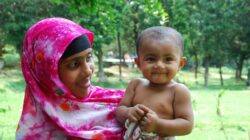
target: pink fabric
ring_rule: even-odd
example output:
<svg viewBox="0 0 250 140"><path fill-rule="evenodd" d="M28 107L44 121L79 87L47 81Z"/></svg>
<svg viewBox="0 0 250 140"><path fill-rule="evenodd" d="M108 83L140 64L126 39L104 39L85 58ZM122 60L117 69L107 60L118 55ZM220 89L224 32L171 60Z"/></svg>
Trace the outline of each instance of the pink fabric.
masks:
<svg viewBox="0 0 250 140"><path fill-rule="evenodd" d="M114 112L125 91L119 90L105 89L100 87L90 86L90 93L83 99L79 99L75 98L59 79L58 70L58 62L64 51L73 39L83 34L86 34L92 45L94 37L93 33L71 21L61 18L49 18L40 21L32 26L27 32L25 37L23 49L23 55L21 61L23 74L26 82L26 88L22 114L16 132L16 139L21 140L45 140L56 139L54 140L75 139L118 140L122 139L123 131L114 117Z"/></svg>

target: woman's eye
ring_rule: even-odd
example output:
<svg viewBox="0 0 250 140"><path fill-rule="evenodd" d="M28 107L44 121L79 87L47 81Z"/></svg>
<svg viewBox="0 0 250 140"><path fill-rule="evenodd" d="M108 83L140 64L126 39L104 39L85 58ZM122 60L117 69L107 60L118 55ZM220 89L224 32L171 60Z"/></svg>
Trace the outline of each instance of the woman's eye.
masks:
<svg viewBox="0 0 250 140"><path fill-rule="evenodd" d="M68 64L68 68L73 69L77 68L80 64L78 61L73 61Z"/></svg>
<svg viewBox="0 0 250 140"><path fill-rule="evenodd" d="M89 54L86 59L87 63L88 62L92 61L92 54Z"/></svg>

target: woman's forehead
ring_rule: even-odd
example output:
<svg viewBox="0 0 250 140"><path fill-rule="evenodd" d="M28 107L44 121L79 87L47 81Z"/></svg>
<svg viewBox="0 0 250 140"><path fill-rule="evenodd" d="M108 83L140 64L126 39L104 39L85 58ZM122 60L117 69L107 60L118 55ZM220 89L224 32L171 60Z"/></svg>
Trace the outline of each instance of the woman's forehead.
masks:
<svg viewBox="0 0 250 140"><path fill-rule="evenodd" d="M92 48L87 48L89 49L85 49L85 50L75 54L71 56L61 60L65 61L69 61L75 59L87 57L90 55L88 54L92 54Z"/></svg>

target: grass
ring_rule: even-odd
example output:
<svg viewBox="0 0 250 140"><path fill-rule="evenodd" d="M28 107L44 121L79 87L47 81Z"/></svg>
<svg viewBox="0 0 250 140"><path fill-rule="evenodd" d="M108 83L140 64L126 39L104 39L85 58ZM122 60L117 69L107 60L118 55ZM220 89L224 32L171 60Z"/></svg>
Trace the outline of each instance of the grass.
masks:
<svg viewBox="0 0 250 140"><path fill-rule="evenodd" d="M248 132L250 128L250 117L249 119L250 107L249 109L250 104L249 102L250 96L249 91L244 91L224 90L218 91L210 90L204 89L206 90L193 90L192 93L193 105L195 117L195 128L191 134L180 139L183 140L190 140L188 139L197 140L228 140L226 139L233 140L246 140L248 136ZM220 110L222 115L221 117L223 122L223 126L221 125L220 118L217 114L217 107L218 95L220 92L224 92L224 94L221 98ZM223 132L222 127L224 130ZM225 135L224 133L225 130Z"/></svg>
<svg viewBox="0 0 250 140"><path fill-rule="evenodd" d="M16 127L21 113L23 100L24 92L24 81L22 77L21 72L19 69L5 69L0 71L0 122L0 139L6 140L13 139L14 139Z"/></svg>
<svg viewBox="0 0 250 140"><path fill-rule="evenodd" d="M250 88L246 87L244 81L236 81L234 78L234 71L228 68L223 68L224 86L220 86L218 71L219 69L211 68L209 78L209 86L204 88L203 75L203 69L200 69L198 76L198 84L195 83L193 72L182 71L177 75L177 79L181 82L186 84L190 88L195 118L195 123L194 128L191 134L185 136L177 137L180 140L245 140L249 139L250 127ZM14 139L15 131L21 112L24 93L24 81L20 69L17 68L13 69L6 69L0 70L0 139ZM115 67L106 68L104 72L112 73L110 77L107 77L108 81L99 82L96 73L93 79L93 84L105 87L125 89L130 79L140 76L139 70L133 69L123 69L122 81L119 81L118 72L118 67L114 66ZM218 109L220 110L221 116L218 115L217 110ZM242 73L244 77L247 73ZM220 106L218 106L218 101L220 102Z"/></svg>

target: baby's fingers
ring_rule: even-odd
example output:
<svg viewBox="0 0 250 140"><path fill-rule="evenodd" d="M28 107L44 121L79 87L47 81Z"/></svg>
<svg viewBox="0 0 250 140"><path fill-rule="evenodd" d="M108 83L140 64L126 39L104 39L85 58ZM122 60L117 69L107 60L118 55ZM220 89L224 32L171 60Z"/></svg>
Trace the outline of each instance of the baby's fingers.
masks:
<svg viewBox="0 0 250 140"><path fill-rule="evenodd" d="M141 113L142 115L143 113L143 111L142 111L136 107L134 107L130 109L129 115L129 119L131 122L135 122L139 121L142 117Z"/></svg>
<svg viewBox="0 0 250 140"><path fill-rule="evenodd" d="M139 119L138 118L134 116L130 116L129 118L129 122L138 122Z"/></svg>
<svg viewBox="0 0 250 140"><path fill-rule="evenodd" d="M140 122L140 124L139 124L142 131L149 132L154 132L155 130L155 125L150 118L147 117L147 115L144 117L143 118Z"/></svg>
<svg viewBox="0 0 250 140"><path fill-rule="evenodd" d="M151 111L152 110L147 107L143 105L139 105L138 108L142 111L143 111L144 114L142 115L144 115Z"/></svg>
<svg viewBox="0 0 250 140"><path fill-rule="evenodd" d="M136 113L140 118L138 119L140 119L148 112L146 112L138 107L135 112L136 112Z"/></svg>

